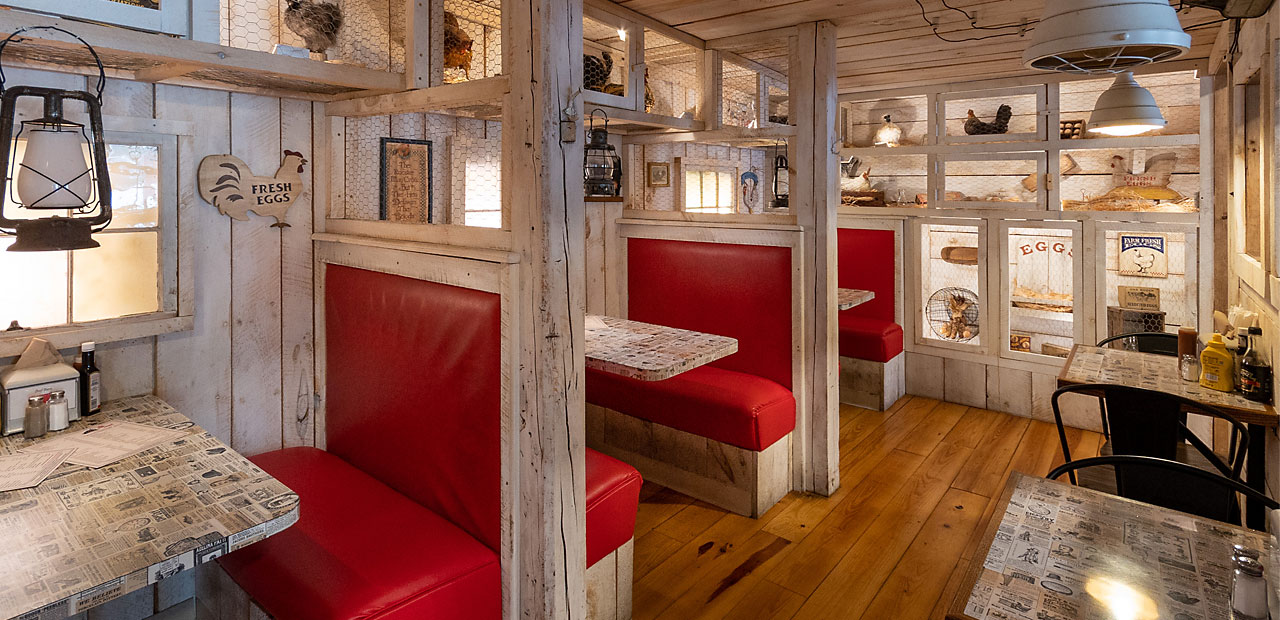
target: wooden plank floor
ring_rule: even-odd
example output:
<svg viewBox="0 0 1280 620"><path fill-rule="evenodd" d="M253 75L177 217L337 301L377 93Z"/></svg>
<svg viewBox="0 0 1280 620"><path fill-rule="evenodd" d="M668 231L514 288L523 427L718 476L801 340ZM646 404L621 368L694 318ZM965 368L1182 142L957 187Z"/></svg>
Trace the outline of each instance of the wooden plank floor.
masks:
<svg viewBox="0 0 1280 620"><path fill-rule="evenodd" d="M1056 428L1051 424L919 397L905 397L886 413L845 406L841 410L841 488L830 497L791 493L758 520L737 516L648 482L641 492L634 558L634 616L637 620L705 618L764 619L776 618L941 620L979 543L980 531L1011 470L1041 476L1062 461ZM1072 456L1095 456L1102 441L1098 433L1071 429Z"/></svg>

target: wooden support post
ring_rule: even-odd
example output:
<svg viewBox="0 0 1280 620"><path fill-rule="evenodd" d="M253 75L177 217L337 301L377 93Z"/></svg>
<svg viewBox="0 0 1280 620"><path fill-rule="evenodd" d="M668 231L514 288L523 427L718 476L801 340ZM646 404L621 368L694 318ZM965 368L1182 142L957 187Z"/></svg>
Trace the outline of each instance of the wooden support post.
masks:
<svg viewBox="0 0 1280 620"><path fill-rule="evenodd" d="M582 35L581 3L576 0L506 0L502 9L504 65L512 86L504 104L502 169L504 213L508 213L513 247L521 259L516 323L511 326L520 350L518 390L520 441L515 472L519 505L512 518L518 550L515 565L507 569L505 577L518 594L504 601L506 618L578 620L585 617L585 516L584 287L583 145L580 122L572 122L561 131L566 108L579 121L581 80Z"/></svg>
<svg viewBox="0 0 1280 620"><path fill-rule="evenodd" d="M432 59L431 52L433 40L431 16L432 0L400 0L406 3L405 13L407 24L404 43L405 73L405 88L410 89L424 88L432 86Z"/></svg>
<svg viewBox="0 0 1280 620"><path fill-rule="evenodd" d="M807 449L796 453L807 458L802 464L804 489L828 495L839 487L839 396L838 337L836 317L836 208L838 204L837 183L836 127L838 112L835 73L836 51L836 27L828 21L798 25L790 73L792 108L797 128L792 165L796 172L791 191L791 206L803 231L803 266L804 358L806 383L802 383L803 399L797 393L800 416L807 416L807 423L798 424L797 428L808 428Z"/></svg>
<svg viewBox="0 0 1280 620"><path fill-rule="evenodd" d="M699 115L704 124L704 129L709 130L721 128L722 120L722 100L723 70L721 54L718 50L707 50L702 53L702 60L700 68L701 86L701 95Z"/></svg>

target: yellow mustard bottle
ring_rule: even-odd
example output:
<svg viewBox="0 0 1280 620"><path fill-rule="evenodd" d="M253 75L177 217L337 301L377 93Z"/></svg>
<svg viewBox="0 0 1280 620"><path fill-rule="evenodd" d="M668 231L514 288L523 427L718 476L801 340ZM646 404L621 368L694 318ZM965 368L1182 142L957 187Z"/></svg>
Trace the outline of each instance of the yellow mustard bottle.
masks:
<svg viewBox="0 0 1280 620"><path fill-rule="evenodd" d="M1233 373L1234 359L1227 350L1221 334L1215 332L1200 355L1201 370L1200 381L1201 386L1220 391L1231 392L1234 388Z"/></svg>

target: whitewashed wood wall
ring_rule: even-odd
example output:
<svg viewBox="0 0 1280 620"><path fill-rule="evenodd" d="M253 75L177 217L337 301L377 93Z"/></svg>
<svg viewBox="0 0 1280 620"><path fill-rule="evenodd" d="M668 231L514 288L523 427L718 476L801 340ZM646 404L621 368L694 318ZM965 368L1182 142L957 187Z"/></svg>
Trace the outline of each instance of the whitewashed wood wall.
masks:
<svg viewBox="0 0 1280 620"><path fill-rule="evenodd" d="M102 344L99 355L104 377L104 397L109 399L155 392L210 432L247 456L284 447L314 444L314 340L312 242L312 195L328 191L313 186L313 126L322 128L322 103L165 85L110 81L104 99L104 114L191 122L194 135L179 137L177 177L161 183L178 183L180 242L193 246L194 331ZM303 175L306 192L287 214L288 228L272 228L270 219L250 214L250 221L233 221L202 200L195 187L196 169L203 156L228 152L244 160L257 175L274 175L284 149L299 151L310 161ZM176 606L193 595L191 572L156 589L144 589L80 615L87 620L135 620L172 607L171 614L184 609ZM85 78L73 75L6 69L10 83L84 89Z"/></svg>

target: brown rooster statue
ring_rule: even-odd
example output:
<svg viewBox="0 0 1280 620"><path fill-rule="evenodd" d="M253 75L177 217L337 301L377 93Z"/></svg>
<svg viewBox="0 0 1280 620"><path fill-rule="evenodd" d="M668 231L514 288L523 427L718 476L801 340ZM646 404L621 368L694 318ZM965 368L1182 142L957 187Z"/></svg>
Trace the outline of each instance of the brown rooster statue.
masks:
<svg viewBox="0 0 1280 620"><path fill-rule="evenodd" d="M977 117L972 109L968 110L967 117L964 124L964 130L967 135L986 135L1003 134L1007 132L1012 114L1011 106L1003 103L997 110L994 122L984 122Z"/></svg>
<svg viewBox="0 0 1280 620"><path fill-rule="evenodd" d="M288 0L282 23L290 30L304 40L307 47L312 53L322 53L335 44L337 34L343 23L343 17L340 9L337 5L315 0Z"/></svg>
<svg viewBox="0 0 1280 620"><path fill-rule="evenodd" d="M216 207L220 213L242 221L248 220L248 211L275 219L274 227L289 227L283 220L289 208L303 192L301 175L307 162L302 153L285 149L282 164L273 177L256 177L242 160L232 155L211 155L201 161L197 173L199 192L203 199Z"/></svg>
<svg viewBox="0 0 1280 620"><path fill-rule="evenodd" d="M443 48L444 57L443 67L461 69L468 80L473 57L473 40L460 25L455 14L445 11L445 20Z"/></svg>

